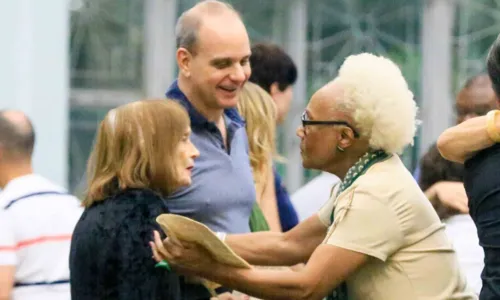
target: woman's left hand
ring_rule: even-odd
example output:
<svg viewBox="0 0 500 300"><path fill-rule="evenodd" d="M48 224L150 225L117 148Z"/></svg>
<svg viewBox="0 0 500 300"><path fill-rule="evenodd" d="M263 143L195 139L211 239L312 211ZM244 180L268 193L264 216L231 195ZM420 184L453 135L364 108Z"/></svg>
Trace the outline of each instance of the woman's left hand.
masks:
<svg viewBox="0 0 500 300"><path fill-rule="evenodd" d="M155 230L154 235L154 242L150 242L153 252L153 257L158 262L164 260L174 269L178 272L191 275L203 274L213 268L217 263L209 252L201 246L195 243L181 242L172 236L168 237L162 241L159 233Z"/></svg>

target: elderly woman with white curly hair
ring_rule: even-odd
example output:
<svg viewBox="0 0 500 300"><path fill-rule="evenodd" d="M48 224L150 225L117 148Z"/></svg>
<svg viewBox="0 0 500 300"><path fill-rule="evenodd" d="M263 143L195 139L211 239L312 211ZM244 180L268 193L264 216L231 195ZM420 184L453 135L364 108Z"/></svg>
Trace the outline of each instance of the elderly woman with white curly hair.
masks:
<svg viewBox="0 0 500 300"><path fill-rule="evenodd" d="M253 265L266 266L290 266L300 263L307 263L301 270L264 268L239 269L218 263L200 246L169 239L161 241L157 233L153 249L156 260L166 260L179 273L200 276L253 296L265 299L367 299L375 300L452 299L476 299L460 271L455 253L445 234L444 228L433 208L397 155L414 140L417 108L410 90L398 67L386 58L365 53L348 57L340 69L337 77L313 95L302 117L302 126L296 131L301 140L301 151L304 167L333 173L343 181L332 189L331 197L319 212L287 233L263 232L240 235L228 235L223 239L236 253Z"/></svg>

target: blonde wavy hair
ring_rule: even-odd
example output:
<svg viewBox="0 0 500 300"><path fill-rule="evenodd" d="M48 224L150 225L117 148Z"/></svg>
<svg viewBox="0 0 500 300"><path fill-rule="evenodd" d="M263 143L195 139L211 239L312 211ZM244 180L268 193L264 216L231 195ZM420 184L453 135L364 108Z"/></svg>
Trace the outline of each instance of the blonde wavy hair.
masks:
<svg viewBox="0 0 500 300"><path fill-rule="evenodd" d="M417 115L418 109L414 100L414 96L409 87L398 66L387 58L366 53L352 55L347 58L339 70L338 76L335 80L339 82L344 90L344 97L340 106L352 115L356 126L359 130L361 135L368 138L370 147L374 149L381 149L391 153L402 153L405 147L412 144L419 122Z"/></svg>
<svg viewBox="0 0 500 300"><path fill-rule="evenodd" d="M87 168L88 180L88 188L82 205L88 207L111 196L121 190L128 188L147 188L155 191L164 196L169 194L178 186L175 154L178 145L191 124L188 115L182 106L173 100L157 99L139 101L123 105L108 112L98 129L96 143L90 156Z"/></svg>
<svg viewBox="0 0 500 300"><path fill-rule="evenodd" d="M258 184L265 182L268 171L272 166L272 161L273 157L279 158L276 151L276 144L275 140L276 134L276 126L277 110L273 99L266 91L259 86L251 82L247 82L243 87L237 107L240 113L245 120L246 124L245 126L249 142L249 150L250 161L253 172L255 182Z"/></svg>

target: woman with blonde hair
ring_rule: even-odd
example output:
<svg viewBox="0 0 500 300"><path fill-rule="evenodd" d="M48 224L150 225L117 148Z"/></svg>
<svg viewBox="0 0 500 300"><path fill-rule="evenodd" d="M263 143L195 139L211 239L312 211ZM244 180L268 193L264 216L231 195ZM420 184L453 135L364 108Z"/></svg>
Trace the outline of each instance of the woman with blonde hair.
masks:
<svg viewBox="0 0 500 300"><path fill-rule="evenodd" d="M252 212L250 225L253 231L263 231L269 229L273 231L281 231L281 227L278 213L278 209L274 183L273 164L273 158L277 157L275 139L277 113L275 104L272 98L264 89L253 83L247 82L243 88L238 104L238 110L245 121L245 125L249 143L249 155L257 194L256 205ZM265 218L263 220L261 210Z"/></svg>
<svg viewBox="0 0 500 300"><path fill-rule="evenodd" d="M127 104L111 110L100 124L95 145L88 164L89 181L87 194L83 202L85 210L74 231L72 239L70 257L71 290L72 300L91 299L165 299L174 300L181 299L179 277L162 269L156 268L151 256L150 242L153 230L160 230L154 219L159 215L168 212L163 199L179 187L191 185L191 170L199 153L190 140L190 121L184 108L174 101L162 100L145 100Z"/></svg>

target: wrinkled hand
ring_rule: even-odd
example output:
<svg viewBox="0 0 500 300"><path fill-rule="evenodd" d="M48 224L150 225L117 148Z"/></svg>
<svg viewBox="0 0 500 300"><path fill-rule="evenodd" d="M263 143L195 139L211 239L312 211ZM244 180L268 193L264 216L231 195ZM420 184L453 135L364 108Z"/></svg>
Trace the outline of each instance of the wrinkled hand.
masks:
<svg viewBox="0 0 500 300"><path fill-rule="evenodd" d="M166 260L172 268L176 270L177 272L189 275L199 275L212 269L217 263L204 247L194 243L181 242L172 235L171 235L162 241L158 232L154 231L154 244L152 241L150 244L152 248L154 259L158 262L162 260Z"/></svg>
<svg viewBox="0 0 500 300"><path fill-rule="evenodd" d="M431 188L434 189L434 194L438 201L446 208L450 209L459 213L465 214L469 212L468 203L468 198L465 191L463 183L461 182L442 181L433 185Z"/></svg>

